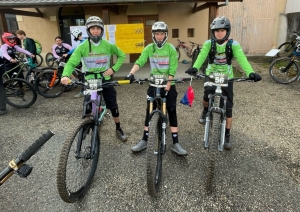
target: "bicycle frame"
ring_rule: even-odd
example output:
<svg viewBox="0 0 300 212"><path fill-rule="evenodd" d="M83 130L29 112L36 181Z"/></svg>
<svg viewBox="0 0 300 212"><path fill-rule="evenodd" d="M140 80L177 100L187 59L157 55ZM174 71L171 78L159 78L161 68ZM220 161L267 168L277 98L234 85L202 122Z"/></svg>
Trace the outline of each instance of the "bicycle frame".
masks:
<svg viewBox="0 0 300 212"><path fill-rule="evenodd" d="M2 77L3 79L7 79L16 78L23 72L23 68L27 66L29 69L30 70L29 62L25 56L22 60L20 60L18 59L19 64L15 67L5 72ZM9 73L15 71L13 70L17 70L18 68L19 70L20 71L16 72L15 76L10 77Z"/></svg>

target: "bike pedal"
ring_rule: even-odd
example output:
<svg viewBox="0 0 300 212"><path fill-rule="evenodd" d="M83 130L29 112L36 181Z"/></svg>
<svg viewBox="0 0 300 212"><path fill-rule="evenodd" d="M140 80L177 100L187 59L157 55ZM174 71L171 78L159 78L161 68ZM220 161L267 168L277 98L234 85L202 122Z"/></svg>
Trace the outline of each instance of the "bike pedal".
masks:
<svg viewBox="0 0 300 212"><path fill-rule="evenodd" d="M26 164L23 164L17 171L17 173L21 178L25 178L30 175L31 171L32 171L33 167Z"/></svg>

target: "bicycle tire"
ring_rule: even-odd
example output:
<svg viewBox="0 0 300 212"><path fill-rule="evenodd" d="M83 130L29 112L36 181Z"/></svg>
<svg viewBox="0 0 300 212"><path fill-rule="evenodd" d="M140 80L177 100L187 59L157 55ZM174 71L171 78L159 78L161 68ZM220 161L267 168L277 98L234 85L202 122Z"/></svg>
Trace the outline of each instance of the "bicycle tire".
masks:
<svg viewBox="0 0 300 212"><path fill-rule="evenodd" d="M4 84L6 97L6 102L13 107L18 108L27 108L34 104L37 98L37 96L36 92L34 88L30 83L23 79L17 78L7 80ZM22 88L20 88L20 84L22 84Z"/></svg>
<svg viewBox="0 0 300 212"><path fill-rule="evenodd" d="M146 159L147 186L148 194L152 197L157 197L160 188L162 173L162 150L161 152L162 146L162 121L159 113L154 113L149 123L149 135L147 144Z"/></svg>
<svg viewBox="0 0 300 212"><path fill-rule="evenodd" d="M176 48L177 56L179 62L181 55L179 48Z"/></svg>
<svg viewBox="0 0 300 212"><path fill-rule="evenodd" d="M208 154L206 182L206 189L208 193L212 193L214 191L215 185L215 169L219 143L220 137L221 116L221 114L220 113L212 112L211 118L212 120L209 135L209 141Z"/></svg>
<svg viewBox="0 0 300 212"><path fill-rule="evenodd" d="M58 192L62 200L68 203L72 203L78 201L86 193L94 175L95 174L99 157L100 143L100 139L98 131L97 126L94 126L94 121L91 119L86 119L72 132L68 136L63 144L62 148L60 153L56 179ZM91 146L94 142L95 146L95 152L91 154Z"/></svg>
<svg viewBox="0 0 300 212"><path fill-rule="evenodd" d="M53 67L55 58L54 57L52 53L50 52L48 52L45 57L45 61L48 67Z"/></svg>
<svg viewBox="0 0 300 212"><path fill-rule="evenodd" d="M49 69L45 69L36 77L34 85L36 90L40 95L45 97L48 98L54 98L59 96L63 93L65 89L65 85L61 84L61 77L58 73L56 76L56 79L54 79L54 71L56 71L56 69L49 67L47 68Z"/></svg>
<svg viewBox="0 0 300 212"><path fill-rule="evenodd" d="M36 63L36 67L38 67L42 65L43 61L43 57L40 55L38 54L34 57L36 58L35 63Z"/></svg>
<svg viewBox="0 0 300 212"><path fill-rule="evenodd" d="M284 84L288 84L293 82L297 80L298 79L300 75L300 71L299 66L296 61L291 61L291 58L287 57L283 57L285 58L279 58L273 61L270 66L269 69L269 73L272 79L278 83ZM286 67L287 67L290 66L290 67L287 71Z"/></svg>

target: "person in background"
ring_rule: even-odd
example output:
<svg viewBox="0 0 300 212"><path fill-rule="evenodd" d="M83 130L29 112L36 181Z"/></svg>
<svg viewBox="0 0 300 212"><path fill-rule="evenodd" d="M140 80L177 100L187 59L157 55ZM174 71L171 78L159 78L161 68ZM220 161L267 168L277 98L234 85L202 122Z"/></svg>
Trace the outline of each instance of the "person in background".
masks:
<svg viewBox="0 0 300 212"><path fill-rule="evenodd" d="M79 41L80 43L78 44L81 44L84 40L82 36L82 31L80 29L76 28L77 29L72 30L70 34L74 37L74 41ZM78 94L74 95L74 98L79 98L84 96L83 91L84 91L84 87L81 87L81 91ZM81 62L81 71L82 69L81 76L82 82L84 82L85 75L84 72L84 68ZM70 55L73 53L77 46L75 47L67 53Z"/></svg>
<svg viewBox="0 0 300 212"><path fill-rule="evenodd" d="M61 57L65 57L67 61L67 59L68 59L70 55L68 53L71 49L72 51L72 46L68 45L70 44L64 43L63 42L62 37L58 36L54 38L56 43L52 46L52 50L53 56L57 59Z"/></svg>

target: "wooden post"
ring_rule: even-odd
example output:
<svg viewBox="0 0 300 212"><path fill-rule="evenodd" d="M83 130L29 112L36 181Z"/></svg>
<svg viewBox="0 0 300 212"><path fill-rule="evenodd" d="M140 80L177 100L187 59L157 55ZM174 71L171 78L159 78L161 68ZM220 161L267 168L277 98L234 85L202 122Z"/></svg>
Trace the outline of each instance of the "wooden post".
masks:
<svg viewBox="0 0 300 212"><path fill-rule="evenodd" d="M208 31L208 39L211 39L211 34L210 25L215 18L217 17L218 13L218 3L210 3L209 10L209 16Z"/></svg>

